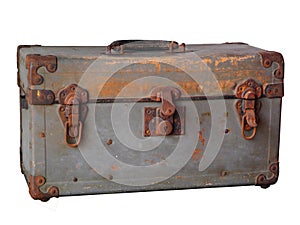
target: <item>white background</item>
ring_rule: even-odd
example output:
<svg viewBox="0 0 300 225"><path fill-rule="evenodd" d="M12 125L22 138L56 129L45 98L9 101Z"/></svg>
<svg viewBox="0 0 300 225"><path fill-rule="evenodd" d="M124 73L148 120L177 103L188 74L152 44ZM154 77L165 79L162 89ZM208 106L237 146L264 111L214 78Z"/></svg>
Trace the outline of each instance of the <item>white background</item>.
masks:
<svg viewBox="0 0 300 225"><path fill-rule="evenodd" d="M64 1L60 0L42 1L25 0L27 1L2 1L0 10L1 36L0 60L1 70L1 106L0 143L1 149L0 168L0 207L0 224L13 224L17 223L28 224L150 224L238 224L299 224L299 206L300 154L299 141L300 137L299 126L299 86L300 82L299 61L299 23L299 8L294 1L264 1L260 0L244 1L227 0L223 1L174 1L134 1L130 0L118 1ZM277 184L266 190L256 187L241 187L138 193L67 197L50 200L47 204L32 200L29 196L27 186L19 168L19 106L17 82L16 55L17 46L23 44L60 45L106 45L117 39L163 39L189 43L217 43L241 41L262 48L281 52L285 58L285 95L283 103L280 155L280 178Z"/></svg>

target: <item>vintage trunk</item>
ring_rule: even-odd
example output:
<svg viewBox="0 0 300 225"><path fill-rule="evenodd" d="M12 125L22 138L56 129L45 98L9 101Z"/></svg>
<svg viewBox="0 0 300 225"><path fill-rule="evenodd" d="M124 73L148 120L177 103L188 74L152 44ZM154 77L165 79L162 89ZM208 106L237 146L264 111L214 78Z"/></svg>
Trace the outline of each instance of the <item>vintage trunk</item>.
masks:
<svg viewBox="0 0 300 225"><path fill-rule="evenodd" d="M241 43L234 43L199 45L188 45L165 41L117 41L106 47L62 47L18 46L18 84L20 88L21 144L20 150L21 168L29 186L29 192L33 198L45 201L52 197L72 195L208 187L242 185L256 185L266 188L277 181L279 172L278 152L279 148L281 103L283 92L284 61L280 53L260 49Z"/></svg>

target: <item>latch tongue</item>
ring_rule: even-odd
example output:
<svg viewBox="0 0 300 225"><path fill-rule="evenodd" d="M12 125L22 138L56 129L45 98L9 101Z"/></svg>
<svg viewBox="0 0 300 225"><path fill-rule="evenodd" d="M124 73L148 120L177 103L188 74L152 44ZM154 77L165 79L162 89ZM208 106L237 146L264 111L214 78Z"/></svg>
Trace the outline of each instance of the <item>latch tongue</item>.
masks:
<svg viewBox="0 0 300 225"><path fill-rule="evenodd" d="M245 116L244 114L247 123L250 127L254 127L253 128L258 126L256 119L255 110L255 97L256 99L255 92L254 93L253 89L248 89L250 90L246 91L244 95L243 95L245 100L244 101L244 106Z"/></svg>
<svg viewBox="0 0 300 225"><path fill-rule="evenodd" d="M177 99L180 97L180 92L177 88L171 87L159 87L154 89L153 89L150 95L151 96L151 100L156 101L160 101L162 102L160 110L161 115L164 116L168 117L173 115L175 112L175 106L173 102L173 97L175 101Z"/></svg>

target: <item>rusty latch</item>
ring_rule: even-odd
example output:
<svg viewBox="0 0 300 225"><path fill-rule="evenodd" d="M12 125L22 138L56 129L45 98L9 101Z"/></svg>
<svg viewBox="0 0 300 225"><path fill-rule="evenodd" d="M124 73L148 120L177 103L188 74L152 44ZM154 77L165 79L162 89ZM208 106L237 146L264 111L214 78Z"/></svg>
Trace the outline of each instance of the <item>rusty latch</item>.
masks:
<svg viewBox="0 0 300 225"><path fill-rule="evenodd" d="M258 114L260 110L261 106L261 104L259 100L258 102L258 98L260 98L262 94L262 86L258 84L255 80L251 79L249 79L237 86L236 93L236 97L242 99L237 101L236 106L237 111L241 125L241 129L242 135L244 139L249 140L253 139L256 134L258 125ZM247 136L245 131L246 131L252 132L248 135Z"/></svg>
<svg viewBox="0 0 300 225"><path fill-rule="evenodd" d="M84 89L75 84L71 84L59 92L59 102L61 105L59 108L59 114L64 125L64 134L65 142L71 147L77 147L81 140L83 127L83 123L86 117L88 109L86 105L88 101L88 92Z"/></svg>
<svg viewBox="0 0 300 225"><path fill-rule="evenodd" d="M161 102L161 107L145 107L144 112L144 136L165 136L173 134L174 135L178 135L183 134L184 130L184 118L180 118L184 115L184 107L175 107L173 100L179 99L181 94L180 90L174 87L157 87L151 91L150 96L150 100L157 102Z"/></svg>

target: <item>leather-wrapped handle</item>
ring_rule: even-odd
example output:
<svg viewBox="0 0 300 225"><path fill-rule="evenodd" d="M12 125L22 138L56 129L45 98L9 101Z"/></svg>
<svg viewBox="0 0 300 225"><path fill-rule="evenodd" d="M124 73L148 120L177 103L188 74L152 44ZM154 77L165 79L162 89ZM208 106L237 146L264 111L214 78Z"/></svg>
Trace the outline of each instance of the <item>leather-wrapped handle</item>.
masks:
<svg viewBox="0 0 300 225"><path fill-rule="evenodd" d="M107 53L111 53L111 50L120 51L121 54L124 53L124 49L129 50L143 51L154 50L168 50L173 51L171 50L179 48L178 42L173 41L153 40L118 40L111 43L111 44L107 46ZM185 47L185 43L184 44L179 45Z"/></svg>

